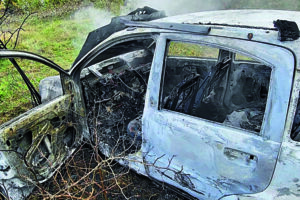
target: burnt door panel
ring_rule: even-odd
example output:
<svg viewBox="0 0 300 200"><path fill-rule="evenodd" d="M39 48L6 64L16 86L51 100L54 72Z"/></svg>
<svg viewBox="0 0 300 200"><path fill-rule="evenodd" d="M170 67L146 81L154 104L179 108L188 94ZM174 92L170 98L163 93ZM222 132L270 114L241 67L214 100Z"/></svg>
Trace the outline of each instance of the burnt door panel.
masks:
<svg viewBox="0 0 300 200"><path fill-rule="evenodd" d="M25 61L30 60L30 64L43 65L47 68L57 70L60 74L63 89L63 93L54 98L53 95L46 100L41 104L6 122L0 126L0 171L1 187L5 187L9 197L12 199L18 199L26 197L35 185L49 179L58 167L62 165L65 161L77 147L82 137L84 117L79 99L80 95L74 93L76 86L67 73L52 62L46 59L30 53L10 51L0 51L0 57L3 59L7 58L15 60L21 58ZM54 84L48 88L56 89ZM33 65L32 71L35 70ZM16 113L19 110L15 109Z"/></svg>
<svg viewBox="0 0 300 200"><path fill-rule="evenodd" d="M292 54L284 49L271 47L267 45L252 42L229 39L200 36L180 36L175 34L171 36L161 37L157 45L161 50L156 53L150 74L145 109L143 117L143 154L148 175L182 189L199 198L216 199L232 194L256 193L264 190L270 183L275 167L283 133L292 82L294 61ZM163 52L170 52L167 38L185 41L189 40L193 42L186 51L186 44L176 46L170 51L192 54L194 56L183 58L173 54L173 58L166 57ZM212 43L211 47L220 49L224 52L230 52L223 58L221 52L219 58L213 61L209 58L197 57L198 53L203 53L203 47L208 43ZM232 56L237 52L249 55L253 54L257 57L269 62L263 62L258 59L262 64L246 62L242 64L235 63ZM175 64L179 64L178 69L168 70L166 64L168 59ZM176 82L176 78L181 77L181 81ZM267 65L272 70L265 70ZM176 72L180 67L182 72ZM173 78L167 77L173 73ZM248 51L255 48L255 52ZM163 87L166 82L170 84ZM168 95L163 94L167 91ZM200 71L197 66L201 67ZM200 47L196 46L200 43ZM173 60L177 57L177 61ZM187 70L190 74L186 74Z"/></svg>

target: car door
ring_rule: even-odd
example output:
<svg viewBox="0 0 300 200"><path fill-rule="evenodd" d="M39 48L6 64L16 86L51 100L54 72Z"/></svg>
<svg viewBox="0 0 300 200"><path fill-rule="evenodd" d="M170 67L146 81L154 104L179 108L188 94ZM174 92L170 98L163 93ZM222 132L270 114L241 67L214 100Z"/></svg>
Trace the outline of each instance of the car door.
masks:
<svg viewBox="0 0 300 200"><path fill-rule="evenodd" d="M152 177L175 186L201 199L218 199L225 195L235 194L256 193L264 190L271 181L281 143L281 139L286 118L294 68L294 59L292 53L283 48L251 41L210 36L200 36L184 34L162 34L157 43L157 48L149 79L143 120L143 155L147 174ZM218 53L216 58L206 58L198 54L205 52L209 57L212 49L217 49ZM239 53L251 58L245 61L238 61L234 58ZM260 124L253 127L254 123L253 118L260 119ZM179 44L171 46L174 42ZM185 56L192 53L191 57Z"/></svg>
<svg viewBox="0 0 300 200"><path fill-rule="evenodd" d="M22 194L26 196L32 188L32 186L45 181L50 178L57 168L62 165L75 149L83 136L84 128L83 129L84 116L79 94L75 92L77 87L67 72L51 61L31 53L5 50L0 50L0 60L8 59L14 66L19 65L20 69L25 66L20 66L16 60L29 61L33 64L31 71L34 71L35 65L44 65L48 70L52 69L59 72L63 90L62 95L37 106L7 122L0 125L0 169L1 189L5 188L6 195L13 199L20 199ZM15 112L21 109L16 108ZM54 85L50 85L53 90ZM24 75L21 71L24 80Z"/></svg>

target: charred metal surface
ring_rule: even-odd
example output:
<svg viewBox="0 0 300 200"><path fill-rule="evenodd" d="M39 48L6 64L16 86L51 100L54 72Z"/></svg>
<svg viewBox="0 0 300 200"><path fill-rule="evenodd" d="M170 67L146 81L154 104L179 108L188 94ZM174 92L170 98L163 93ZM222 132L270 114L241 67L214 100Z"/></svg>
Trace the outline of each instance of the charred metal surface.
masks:
<svg viewBox="0 0 300 200"><path fill-rule="evenodd" d="M268 61L268 66L272 66L272 71L270 87L266 84L263 65L257 65L256 70L260 71L261 76L253 76L251 70L246 72L245 79L241 75L246 63L240 63L233 73L233 77L229 78L238 88L231 90L227 90L229 98L236 93L242 95L246 91L245 97L250 97L257 106L265 99L265 95L256 92L251 96L252 92L242 89L246 79L251 78L259 85L264 85L269 89L268 100L265 119L267 122L262 124L260 133L250 132L199 119L182 114L159 109L158 105L160 94L160 81L156 78L162 76L163 72L162 62L165 50L156 54L152 67L148 85L150 89L146 97L146 106L143 118L143 137L146 142L143 148L145 159L148 163L155 163L156 167L149 167L148 175L160 180L177 186L200 198L215 199L231 194L256 193L265 189L271 181L280 145L279 141L285 125L276 120L282 117L281 121L285 121L285 117L282 112L287 113L287 109L293 68L293 56L283 49L274 49L273 54L263 52L266 46L258 43L254 44L250 41L237 41L210 37L210 43L219 45L224 50L230 44L230 50L235 48ZM190 174L190 179L196 189L192 190L176 180L172 170L186 174ZM201 41L201 36L188 37L175 35L171 37L169 33L168 39L180 40ZM167 167L171 160L171 170L167 170L165 178L158 172L157 168ZM228 99L227 104L231 110L239 109L239 104L234 104ZM289 84L282 84L277 81L282 77L289 77ZM290 58L283 60L275 56L283 53ZM166 44L162 38L157 46L165 48ZM249 52L250 45L256 45L255 51ZM256 86L249 86L253 91L257 91ZM251 101L244 100L243 103L251 105ZM207 46L207 41L204 35L203 40ZM265 74L271 74L269 69ZM203 196L196 192L203 192ZM276 129L275 124L280 125ZM278 109L283 111L278 113ZM286 89L278 89L284 87Z"/></svg>
<svg viewBox="0 0 300 200"><path fill-rule="evenodd" d="M127 25L121 22L122 20L135 21L149 21L166 17L165 12L156 10L146 6L144 8L140 8L130 13L126 16L116 17L113 18L110 24L97 29L90 33L89 34L78 56L74 62L74 65L82 58L91 50L100 43L106 39L111 35L116 32L120 31L128 27Z"/></svg>
<svg viewBox="0 0 300 200"><path fill-rule="evenodd" d="M74 150L76 142L80 139L80 135L77 131L77 127L74 127L71 116L69 116L69 110L71 109L72 99L71 95L64 95L45 105L37 107L33 109L11 122L1 125L0 129L1 135L0 146L1 164L0 177L8 190L9 196L13 199L17 199L15 196L14 191L31 186L35 183L42 182L50 178L51 174L61 165L66 157ZM73 135L74 139L73 144L69 145L67 143L69 140L66 136L69 134ZM61 140L66 137L68 141ZM67 131L72 131L71 133Z"/></svg>
<svg viewBox="0 0 300 200"><path fill-rule="evenodd" d="M255 26L240 25L230 24L213 23L209 22L207 23L197 22L199 23L194 23L194 25L207 25L218 26L233 27L240 28L251 29L255 29L270 30L278 30L275 28L270 28Z"/></svg>
<svg viewBox="0 0 300 200"><path fill-rule="evenodd" d="M49 179L52 175L74 151L81 141L85 131L84 126L84 113L82 101L80 101L80 94L78 88L64 70L61 76L53 79L49 78L49 84L41 85L41 91L44 98L42 104L5 123L0 126L0 132L1 136L0 141L0 169L1 189L5 188L5 195L11 199L24 199L29 195L35 185L43 182ZM0 57L22 57L36 61L50 66L58 71L63 70L53 63L53 62L33 54L20 52L8 51L0 51Z"/></svg>
<svg viewBox="0 0 300 200"><path fill-rule="evenodd" d="M263 199L274 199L279 200L294 199L298 199L300 196L300 187L299 183L300 177L299 173L295 173L300 169L299 165L300 163L300 145L298 141L292 140L297 138L295 133L291 135L292 132L298 130L293 128L293 124L297 127L297 116L294 116L299 112L297 105L298 105L300 86L300 74L297 70L295 75L292 94L290 102L288 115L284 132L283 139L281 147L280 152L272 180L270 184L266 190L260 193L250 195L248 194L236 196L232 196L228 197L229 200L231 199L238 198L242 200ZM226 200L227 198L223 198Z"/></svg>
<svg viewBox="0 0 300 200"><path fill-rule="evenodd" d="M137 27L148 28L165 29L163 30L179 31L189 33L197 34L202 35L208 35L211 29L210 27L199 27L191 25L186 24L174 23L167 23L149 22L145 23L128 21L126 20L122 20L123 24L133 29Z"/></svg>

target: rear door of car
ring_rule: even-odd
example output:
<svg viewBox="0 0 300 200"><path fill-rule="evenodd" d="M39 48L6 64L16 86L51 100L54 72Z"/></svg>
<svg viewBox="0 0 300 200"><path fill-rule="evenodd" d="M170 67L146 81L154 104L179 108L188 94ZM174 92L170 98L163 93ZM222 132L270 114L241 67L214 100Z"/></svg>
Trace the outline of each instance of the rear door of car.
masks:
<svg viewBox="0 0 300 200"><path fill-rule="evenodd" d="M75 92L77 87L73 80L70 78L68 73L51 61L31 53L5 50L1 50L0 53L1 64L4 64L5 59L15 64L19 61L31 62L33 66L31 70L36 70L34 65L45 65L46 69L51 69L59 72L63 90L62 95L37 106L18 116L0 125L0 170L1 188L5 187L8 196L13 199L21 198L21 194L26 194L27 188L40 182L47 180L55 171L71 154L75 149L82 138L84 130L84 115L79 94ZM23 108L15 108L15 112ZM53 84L48 87L55 89ZM25 67L20 65L20 68Z"/></svg>
<svg viewBox="0 0 300 200"><path fill-rule="evenodd" d="M150 73L143 120L143 155L146 162L146 170L149 176L175 186L200 198L217 199L223 196L234 194L256 193L264 190L271 181L281 143L281 139L284 128L291 89L294 70L294 58L292 53L287 49L258 42L220 37L183 34L162 34L157 43L157 49ZM200 84L214 83L213 88L222 88L218 90L210 90L210 94L200 93L208 97L203 102L221 95L223 102L215 102L214 109L210 109L206 106L196 108L205 112L200 116L191 115L186 111L178 111L186 109L180 103L188 101L181 97L177 97L178 110L164 106L170 97L164 95L166 81L172 82L177 77L167 75L180 69L180 67L194 70L197 77L216 77L213 71L206 71L203 75L196 70L197 64L204 58L180 58L175 69L166 70L168 62L175 58L169 55L171 42L184 43L173 47L173 51L186 54L186 44L189 44L218 49L219 55L211 69L215 68L218 63L223 70L227 61L229 66L228 70L218 74L225 80L225 87L221 87L224 81L218 82L198 82L198 88L203 88ZM262 121L258 129L244 127L243 123L239 123L239 128L235 123L245 117L251 118L256 116ZM176 91L194 87L192 81L188 86L187 82L193 79L181 74L186 72L180 71L176 74L185 78L183 82L174 84L177 88L168 88L172 95ZM265 99L264 111L250 110L257 107L253 98ZM217 105L224 105L226 115L220 120L215 117L214 112L222 112ZM250 58L245 61L237 61L234 57L240 53ZM269 74L268 82L258 77L265 73ZM258 97L251 96L251 91L258 91ZM184 66L195 61L196 67ZM255 115L259 111L263 115ZM212 113L210 118L205 116ZM208 64L211 59L206 59Z"/></svg>

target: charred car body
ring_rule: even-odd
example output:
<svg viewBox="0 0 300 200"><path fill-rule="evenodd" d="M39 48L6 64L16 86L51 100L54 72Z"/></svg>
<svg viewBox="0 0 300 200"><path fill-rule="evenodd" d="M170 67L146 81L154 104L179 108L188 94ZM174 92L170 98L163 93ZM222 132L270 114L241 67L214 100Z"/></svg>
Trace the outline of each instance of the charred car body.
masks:
<svg viewBox="0 0 300 200"><path fill-rule="evenodd" d="M48 80L48 85L61 83L62 90L49 95L49 89L41 87L40 91L45 91L42 104L20 116L0 126L0 158L0 178L10 196L16 199L20 198L15 191L30 191L31 183L46 181L74 151L82 140L91 140L99 145L100 151L107 156L114 156L118 162L129 167L138 173L168 184L199 199L294 199L300 196L299 188L300 174L300 158L299 109L298 104L300 85L299 31L296 24L300 16L300 12L280 11L259 11L255 10L213 11L164 18L164 14L148 8L144 8L136 11L127 16L113 19L111 24L95 31L90 34L79 56L70 70L66 72L52 62L39 56L29 53L4 50L0 52L0 57L13 59L20 57L42 63L60 72L60 77Z"/></svg>

